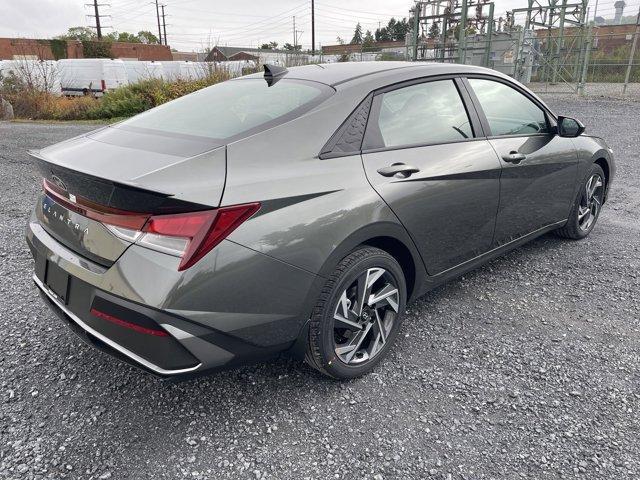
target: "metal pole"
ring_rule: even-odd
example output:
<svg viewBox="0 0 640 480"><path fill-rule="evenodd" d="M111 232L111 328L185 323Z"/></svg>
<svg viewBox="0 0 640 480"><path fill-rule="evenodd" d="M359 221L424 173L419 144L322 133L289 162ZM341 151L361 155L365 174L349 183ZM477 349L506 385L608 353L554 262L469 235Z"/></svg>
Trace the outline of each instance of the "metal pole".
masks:
<svg viewBox="0 0 640 480"><path fill-rule="evenodd" d="M561 55L562 48L564 40L564 28L566 8L567 0L563 0L560 12L559 26L558 31L558 36L556 42L556 47L552 80L552 83L556 84L557 80L558 70L560 69Z"/></svg>
<svg viewBox="0 0 640 480"><path fill-rule="evenodd" d="M494 4L492 1L489 5L489 16L486 34L486 48L485 53L484 66L489 67L491 55L491 47L493 30L493 26L494 20L493 22L494 10Z"/></svg>
<svg viewBox="0 0 640 480"><path fill-rule="evenodd" d="M99 13L98 0L94 0L94 5L96 24L97 38L102 40L102 34L100 22L100 17Z"/></svg>
<svg viewBox="0 0 640 480"><path fill-rule="evenodd" d="M593 29L593 22L589 24L587 35L587 39L585 52L582 71L578 86L578 92L580 96L584 95L584 90L587 78L588 68L593 39L592 35Z"/></svg>
<svg viewBox="0 0 640 480"><path fill-rule="evenodd" d="M315 17L314 0L311 0L311 13L312 43L312 54L315 54Z"/></svg>
<svg viewBox="0 0 640 480"><path fill-rule="evenodd" d="M162 37L161 27L160 20L160 16L158 0L155 0L156 11L157 15L157 20L158 32L159 44L163 44Z"/></svg>
<svg viewBox="0 0 640 480"><path fill-rule="evenodd" d="M463 64L465 63L465 54L466 32L467 8L467 0L462 0L460 19L459 23L458 46L458 63Z"/></svg>
<svg viewBox="0 0 640 480"><path fill-rule="evenodd" d="M528 30L530 26L532 10L533 6L533 0L528 0L528 6L526 18L525 23L525 30Z"/></svg>
<svg viewBox="0 0 640 480"><path fill-rule="evenodd" d="M636 27L633 41L630 54L627 68L625 78L622 94L626 94L626 92L629 81L636 49L638 40L638 36L640 35L640 7L639 9L636 21Z"/></svg>
<svg viewBox="0 0 640 480"><path fill-rule="evenodd" d="M414 7L414 14L413 35L412 33L413 38L412 53L411 57L412 61L417 61L418 42L419 30L420 13L421 7L421 3L417 2Z"/></svg>
<svg viewBox="0 0 640 480"><path fill-rule="evenodd" d="M582 8L579 20L580 24L579 28L580 34L580 49L578 58L574 65L573 74L573 79L577 80L579 86L581 71L581 65L580 61L584 61L584 56L586 52L586 41L585 36L588 29L587 25L590 12L590 10L587 5L588 5L588 0L582 0Z"/></svg>
<svg viewBox="0 0 640 480"><path fill-rule="evenodd" d="M450 14L445 7L442 19L442 29L441 36L442 40L439 55L443 63L445 60L446 53L447 35L447 30L449 27L449 22Z"/></svg>
<svg viewBox="0 0 640 480"><path fill-rule="evenodd" d="M165 11L164 12L165 5L163 5L161 6L162 14L163 32L164 36L164 45L166 46L168 45L167 40L166 26Z"/></svg>

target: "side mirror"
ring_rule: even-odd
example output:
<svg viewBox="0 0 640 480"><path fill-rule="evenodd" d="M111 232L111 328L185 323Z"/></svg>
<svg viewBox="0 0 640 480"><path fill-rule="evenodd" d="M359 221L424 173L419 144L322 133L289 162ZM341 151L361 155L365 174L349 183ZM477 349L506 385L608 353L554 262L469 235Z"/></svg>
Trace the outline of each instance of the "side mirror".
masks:
<svg viewBox="0 0 640 480"><path fill-rule="evenodd" d="M562 137L576 137L582 134L585 130L585 126L579 121L570 117L558 116L557 127L558 135Z"/></svg>

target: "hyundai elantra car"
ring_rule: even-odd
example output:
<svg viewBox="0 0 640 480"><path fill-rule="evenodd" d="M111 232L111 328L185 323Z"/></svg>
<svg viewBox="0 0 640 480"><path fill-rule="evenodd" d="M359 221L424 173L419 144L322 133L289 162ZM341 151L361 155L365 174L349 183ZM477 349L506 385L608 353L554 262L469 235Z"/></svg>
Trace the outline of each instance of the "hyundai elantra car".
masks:
<svg viewBox="0 0 640 480"><path fill-rule="evenodd" d="M34 281L48 305L87 342L143 369L164 377L193 375L265 359L284 353L293 354L327 376L345 380L369 372L388 354L400 332L406 304L431 289L551 230L570 239L582 239L593 230L616 172L612 152L602 139L586 135L579 120L554 114L537 96L509 77L488 69L462 65L392 62L362 62L286 68L266 65L265 71L211 86L119 123L31 153L42 177L42 189L25 234L35 261Z"/></svg>

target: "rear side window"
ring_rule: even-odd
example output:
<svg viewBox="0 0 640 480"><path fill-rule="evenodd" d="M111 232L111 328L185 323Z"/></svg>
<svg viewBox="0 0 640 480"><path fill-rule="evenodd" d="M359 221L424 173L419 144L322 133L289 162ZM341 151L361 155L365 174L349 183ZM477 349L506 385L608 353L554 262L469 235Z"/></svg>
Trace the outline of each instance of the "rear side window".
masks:
<svg viewBox="0 0 640 480"><path fill-rule="evenodd" d="M166 133L176 135L203 137L219 140L225 140L243 134L251 134L289 120L309 110L332 94L332 88L321 83L282 79L269 87L264 79L255 78L223 82L177 99L143 113L119 124L116 128L130 128L147 130L151 133Z"/></svg>
<svg viewBox="0 0 640 480"><path fill-rule="evenodd" d="M377 96L375 108L379 111L378 117L368 124L372 131L367 133L366 148L394 147L408 145L433 144L461 141L473 137L470 121L461 98L453 80L441 80L417 84L384 93Z"/></svg>
<svg viewBox="0 0 640 480"><path fill-rule="evenodd" d="M516 90L502 83L490 80L469 78L469 82L472 87L487 118L493 136L510 135L521 135L543 133L549 132L546 116L543 110L528 98Z"/></svg>

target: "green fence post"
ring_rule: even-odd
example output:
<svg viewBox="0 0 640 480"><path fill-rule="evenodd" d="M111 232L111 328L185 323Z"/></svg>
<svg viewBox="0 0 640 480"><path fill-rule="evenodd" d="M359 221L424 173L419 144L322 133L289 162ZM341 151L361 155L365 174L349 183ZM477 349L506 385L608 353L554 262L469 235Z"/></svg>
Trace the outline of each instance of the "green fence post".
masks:
<svg viewBox="0 0 640 480"><path fill-rule="evenodd" d="M489 4L489 17L487 29L486 34L486 46L484 62L484 66L489 67L491 55L491 44L492 42L494 9L494 4L493 2Z"/></svg>

